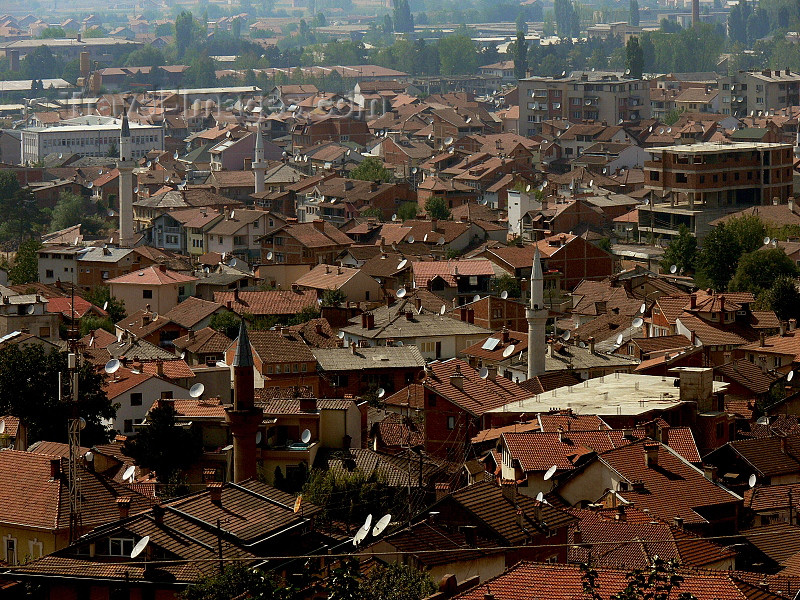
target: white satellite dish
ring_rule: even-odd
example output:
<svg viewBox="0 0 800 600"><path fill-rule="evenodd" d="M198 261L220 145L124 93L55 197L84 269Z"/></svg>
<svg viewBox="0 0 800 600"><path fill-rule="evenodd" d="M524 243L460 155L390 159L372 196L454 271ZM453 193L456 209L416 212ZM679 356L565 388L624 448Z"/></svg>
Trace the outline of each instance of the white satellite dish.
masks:
<svg viewBox="0 0 800 600"><path fill-rule="evenodd" d="M440 307L439 314L443 316L446 312L447 308L444 304Z"/></svg>
<svg viewBox="0 0 800 600"><path fill-rule="evenodd" d="M763 239L763 244L766 245L770 244L771 240L772 239L768 236Z"/></svg>
<svg viewBox="0 0 800 600"><path fill-rule="evenodd" d="M266 259L269 261L271 261L273 259L273 255L274 256L272 251L268 251L266 255Z"/></svg>
<svg viewBox="0 0 800 600"><path fill-rule="evenodd" d="M31 304L26 309L26 313L29 315L33 315L35 312L35 305Z"/></svg>
<svg viewBox="0 0 800 600"><path fill-rule="evenodd" d="M639 313L642 314L644 314L646 310L646 303L642 303L639 309Z"/></svg>
<svg viewBox="0 0 800 600"><path fill-rule="evenodd" d="M441 245L440 246L445 244L445 240L444 236L440 236L437 241L437 245Z"/></svg>
<svg viewBox="0 0 800 600"><path fill-rule="evenodd" d="M306 429L301 433L301 439L302 443L307 444L310 442L311 438L311 434L310 430Z"/></svg>
<svg viewBox="0 0 800 600"><path fill-rule="evenodd" d="M755 474L751 474L748 480L748 484L750 488L756 487L755 486L757 482L757 478Z"/></svg>
<svg viewBox="0 0 800 600"><path fill-rule="evenodd" d="M477 294L473 297L473 302L478 302L480 300L480 296L481 295Z"/></svg>
<svg viewBox="0 0 800 600"><path fill-rule="evenodd" d="M180 356L181 360L185 359L186 353L186 351L185 350L181 352Z"/></svg>
<svg viewBox="0 0 800 600"><path fill-rule="evenodd" d="M398 270L400 270L404 268L407 264L408 263L407 259L404 259L400 261L397 267Z"/></svg>
<svg viewBox="0 0 800 600"><path fill-rule="evenodd" d="M391 514L386 514L378 520L374 527L372 531L372 536L377 536L381 534L391 522Z"/></svg>
<svg viewBox="0 0 800 600"><path fill-rule="evenodd" d="M450 146L453 142L454 141L452 137L447 137L446 139L445 137L444 144L446 146Z"/></svg>
<svg viewBox="0 0 800 600"><path fill-rule="evenodd" d="M416 241L415 240L414 236L409 236L408 240L408 243L412 244Z"/></svg>
<svg viewBox="0 0 800 600"><path fill-rule="evenodd" d="M105 365L104 369L107 374L112 374L116 372L120 367L120 361L117 359L111 359Z"/></svg>
<svg viewBox="0 0 800 600"><path fill-rule="evenodd" d="M173 159L176 160L179 158L179 152L176 150L173 155Z"/></svg>
<svg viewBox="0 0 800 600"><path fill-rule="evenodd" d="M0 434L2 434L5 432L6 424L4 419L2 420L0 420Z"/></svg>
<svg viewBox="0 0 800 600"><path fill-rule="evenodd" d="M94 335L91 335L90 338L88 345L89 347L93 347L94 345L95 338Z"/></svg>
<svg viewBox="0 0 800 600"><path fill-rule="evenodd" d="M557 469L557 465L554 465L548 469L542 478L546 481L552 478L555 473Z"/></svg>
<svg viewBox="0 0 800 600"><path fill-rule="evenodd" d="M502 354L504 358L508 358L509 357L514 353L515 349L515 346L516 345L512 344L507 347L504 350Z"/></svg>
<svg viewBox="0 0 800 600"><path fill-rule="evenodd" d="M764 426L769 424L769 419L767 416L763 416L759 418L758 418L756 422L756 424Z"/></svg>
<svg viewBox="0 0 800 600"><path fill-rule="evenodd" d="M234 219L235 215L235 210L232 210L230 214L230 219Z"/></svg>
<svg viewBox="0 0 800 600"><path fill-rule="evenodd" d="M337 336L339 339L343 339L345 335L345 332L343 331L339 331L337 335Z"/></svg>
<svg viewBox="0 0 800 600"><path fill-rule="evenodd" d="M503 290L500 295L501 299L505 299L504 300L508 298L508 292L507 290Z"/></svg>
<svg viewBox="0 0 800 600"><path fill-rule="evenodd" d="M484 380L488 378L489 371L487 367L486 368L485 366L480 369L479 374L480 378Z"/></svg>
<svg viewBox="0 0 800 600"><path fill-rule="evenodd" d="M671 274L675 274L677 271L677 265L674 264L670 266L669 270Z"/></svg>
<svg viewBox="0 0 800 600"><path fill-rule="evenodd" d="M378 388L376 392L376 395L379 399L384 397L386 392L384 388Z"/></svg>
<svg viewBox="0 0 800 600"><path fill-rule="evenodd" d="M149 543L150 537L145 535L134 547L130 555L131 558L134 559L140 555L145 549Z"/></svg>
<svg viewBox="0 0 800 600"><path fill-rule="evenodd" d="M86 187L90 189L94 187L94 185L92 181L88 182Z"/></svg>
<svg viewBox="0 0 800 600"><path fill-rule="evenodd" d="M407 292L405 288L403 287L401 288L399 288L396 293L396 297L401 298L405 297Z"/></svg>
<svg viewBox="0 0 800 600"><path fill-rule="evenodd" d="M616 343L617 345L621 345L622 344L624 339L623 334L620 333L617 337L616 339Z"/></svg>
<svg viewBox="0 0 800 600"><path fill-rule="evenodd" d="M571 332L568 330L562 334L562 338L564 341L568 341L571 337Z"/></svg>
<svg viewBox="0 0 800 600"><path fill-rule="evenodd" d="M139 190L138 186L135 186L133 192L137 194L138 194Z"/></svg>
<svg viewBox="0 0 800 600"><path fill-rule="evenodd" d="M636 317L633 321L632 323L633 327L641 327L644 322L642 318L640 317Z"/></svg>
<svg viewBox="0 0 800 600"><path fill-rule="evenodd" d="M131 465L124 472L122 477L123 481L132 482L134 478L135 474L135 466Z"/></svg>
<svg viewBox="0 0 800 600"><path fill-rule="evenodd" d="M391 218L392 221L395 222L399 219L398 218L397 214L393 214Z"/></svg>
<svg viewBox="0 0 800 600"><path fill-rule="evenodd" d="M255 437L256 443L256 445L260 445L262 441L263 437L263 435L261 431L258 431L256 434L256 439Z"/></svg>
<svg viewBox="0 0 800 600"><path fill-rule="evenodd" d="M537 493L536 500L541 503L543 501L544 497L542 492L541 491Z"/></svg>
<svg viewBox="0 0 800 600"><path fill-rule="evenodd" d="M94 455L93 454L91 451L87 451L84 455L84 459L88 462L93 462Z"/></svg>
<svg viewBox="0 0 800 600"><path fill-rule="evenodd" d="M103 305L103 309L104 311L107 310L109 302L107 300Z"/></svg>
<svg viewBox="0 0 800 600"><path fill-rule="evenodd" d="M794 371L791 371L787 376L787 382L791 382L793 379L794 375Z"/></svg>
<svg viewBox="0 0 800 600"><path fill-rule="evenodd" d="M193 398L197 398L201 396L204 392L204 383L196 383L190 388L189 395Z"/></svg>
<svg viewBox="0 0 800 600"><path fill-rule="evenodd" d="M365 530L362 526L355 535L353 539L353 545L357 547L366 537L369 531L369 527Z"/></svg>

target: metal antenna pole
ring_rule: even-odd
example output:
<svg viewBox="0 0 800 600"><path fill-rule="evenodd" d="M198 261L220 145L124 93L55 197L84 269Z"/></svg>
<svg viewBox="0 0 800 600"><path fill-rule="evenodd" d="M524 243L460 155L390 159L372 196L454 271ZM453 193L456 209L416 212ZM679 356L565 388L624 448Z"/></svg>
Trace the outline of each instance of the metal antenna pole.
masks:
<svg viewBox="0 0 800 600"><path fill-rule="evenodd" d="M78 362L78 329L76 324L74 303L75 295L75 286L73 282L71 301L71 317L68 338L69 351L67 356L68 362L68 379L69 393L65 400L70 403L70 417L68 422L69 465L68 474L68 481L70 505L69 526L69 540L72 544L80 536L81 522L81 489L79 473L80 449L80 432L85 426L85 421L78 416L78 379L79 375ZM58 393L62 393L61 388Z"/></svg>

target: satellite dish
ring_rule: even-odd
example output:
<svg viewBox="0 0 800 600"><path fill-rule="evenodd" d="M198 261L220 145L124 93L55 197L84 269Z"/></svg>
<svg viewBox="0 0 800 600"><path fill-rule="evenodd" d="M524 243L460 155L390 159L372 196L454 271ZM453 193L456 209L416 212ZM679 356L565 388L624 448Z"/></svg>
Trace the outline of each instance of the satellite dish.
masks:
<svg viewBox="0 0 800 600"><path fill-rule="evenodd" d="M198 383L193 385L190 389L189 394L191 398L197 398L201 396L204 392L204 384Z"/></svg>
<svg viewBox="0 0 800 600"><path fill-rule="evenodd" d="M84 455L84 459L88 462L93 462L94 455L93 454L91 451L87 451Z"/></svg>
<svg viewBox="0 0 800 600"><path fill-rule="evenodd" d="M542 478L546 481L552 478L555 473L557 469L557 465L554 465L548 469Z"/></svg>
<svg viewBox="0 0 800 600"><path fill-rule="evenodd" d="M482 367L479 372L480 379L484 379L484 380L488 378L489 371L487 367Z"/></svg>
<svg viewBox="0 0 800 600"><path fill-rule="evenodd" d="M146 163L146 167L149 168L152 166L152 162L148 160Z"/></svg>
<svg viewBox="0 0 800 600"><path fill-rule="evenodd" d="M504 350L502 354L504 358L508 358L509 357L514 353L515 349L515 346L516 345L512 344L507 347Z"/></svg>
<svg viewBox="0 0 800 600"><path fill-rule="evenodd" d="M136 466L132 465L127 468L123 474L122 478L124 482L125 481L132 482L135 474L135 467Z"/></svg>
<svg viewBox="0 0 800 600"><path fill-rule="evenodd" d="M150 540L150 536L144 536L134 547L130 555L131 558L134 559L140 555L148 545Z"/></svg>
<svg viewBox="0 0 800 600"><path fill-rule="evenodd" d="M135 186L133 192L137 194L138 194L139 190L138 186Z"/></svg>
<svg viewBox="0 0 800 600"><path fill-rule="evenodd" d="M302 443L307 444L310 442L311 438L311 434L310 430L306 429L301 433L301 439Z"/></svg>
<svg viewBox="0 0 800 600"><path fill-rule="evenodd" d="M408 243L412 244L416 241L415 240L414 236L410 236L407 241L408 241Z"/></svg>
<svg viewBox="0 0 800 600"><path fill-rule="evenodd" d="M582 341L581 340L578 344L579 348L585 349L586 347L586 343Z"/></svg>
<svg viewBox="0 0 800 600"><path fill-rule="evenodd" d="M623 334L620 333L617 337L616 339L616 343L617 345L621 345L623 343L624 337L623 339Z"/></svg>
<svg viewBox="0 0 800 600"><path fill-rule="evenodd" d="M429 234L427 233L425 233L423 237L423 242L427 242Z"/></svg>
<svg viewBox="0 0 800 600"><path fill-rule="evenodd" d="M526 187L525 191L528 192L532 191L531 190L531 186L529 183Z"/></svg>
<svg viewBox="0 0 800 600"><path fill-rule="evenodd" d="M508 298L508 292L507 290L503 290L500 295L501 299L505 299L504 300Z"/></svg>
<svg viewBox="0 0 800 600"><path fill-rule="evenodd" d="M671 265L669 270L671 274L675 274L677 271L677 265L673 264L674 265Z"/></svg>
<svg viewBox="0 0 800 600"><path fill-rule="evenodd" d="M274 256L272 251L268 251L266 255L266 259L269 261L271 261L273 259L273 255Z"/></svg>
<svg viewBox="0 0 800 600"><path fill-rule="evenodd" d="M94 187L93 181L92 183L91 181L87 183L87 188L91 189L92 188Z"/></svg>
<svg viewBox="0 0 800 600"><path fill-rule="evenodd" d="M446 312L447 308L444 304L440 307L439 314L443 316Z"/></svg>
<svg viewBox="0 0 800 600"><path fill-rule="evenodd" d="M377 536L381 534L391 522L391 514L386 514L378 520L374 527L372 531L372 536Z"/></svg>
<svg viewBox="0 0 800 600"><path fill-rule="evenodd" d="M755 474L751 474L748 480L748 484L750 488L752 488L756 485L757 481L757 478Z"/></svg>
<svg viewBox="0 0 800 600"><path fill-rule="evenodd" d="M181 360L185 359L186 353L186 351L185 350L181 352L180 356Z"/></svg>
<svg viewBox="0 0 800 600"><path fill-rule="evenodd" d="M366 530L362 526L358 531L353 539L353 545L357 547L366 537L369 531L368 527Z"/></svg>
<svg viewBox="0 0 800 600"><path fill-rule="evenodd" d="M2 434L5 432L6 424L4 419L0 421L0 434Z"/></svg>
<svg viewBox="0 0 800 600"><path fill-rule="evenodd" d="M412 174L416 174L418 172L418 168L416 167L412 167L411 172Z"/></svg>
<svg viewBox="0 0 800 600"><path fill-rule="evenodd" d="M405 288L403 287L401 288L399 288L396 293L396 297L401 298L405 297L405 296L407 292Z"/></svg>
<svg viewBox="0 0 800 600"><path fill-rule="evenodd" d="M633 321L632 323L633 327L637 327L635 328L641 327L644 322L642 318L640 317L636 317Z"/></svg>
<svg viewBox="0 0 800 600"><path fill-rule="evenodd" d="M446 146L450 146L453 142L454 141L452 137L447 137L446 139L445 137L444 144Z"/></svg>
<svg viewBox="0 0 800 600"><path fill-rule="evenodd" d="M764 426L769 424L769 419L767 416L763 416L758 419L757 418L756 424Z"/></svg>
<svg viewBox="0 0 800 600"><path fill-rule="evenodd" d="M478 302L480 300L480 296L481 295L477 294L473 297L473 302Z"/></svg>
<svg viewBox="0 0 800 600"><path fill-rule="evenodd" d="M562 338L564 341L568 341L571 337L571 332L568 330L562 334Z"/></svg>
<svg viewBox="0 0 800 600"><path fill-rule="evenodd" d="M544 497L542 492L541 491L537 493L536 500L541 503L543 501Z"/></svg>
<svg viewBox="0 0 800 600"><path fill-rule="evenodd" d="M376 395L379 399L384 397L385 395L385 389L383 388L378 388L376 392Z"/></svg>
<svg viewBox="0 0 800 600"><path fill-rule="evenodd" d="M766 245L770 244L771 240L772 239L768 236L763 239L763 244Z"/></svg>
<svg viewBox="0 0 800 600"><path fill-rule="evenodd" d="M337 335L337 336L339 339L343 339L345 335L345 332L343 331L339 331Z"/></svg>
<svg viewBox="0 0 800 600"><path fill-rule="evenodd" d="M173 155L173 159L176 160L179 158L179 152L176 150Z"/></svg>
<svg viewBox="0 0 800 600"><path fill-rule="evenodd" d="M642 314L644 314L646 310L646 303L642 303L639 309L639 313Z"/></svg>
<svg viewBox="0 0 800 600"><path fill-rule="evenodd" d="M397 214L393 214L391 218L392 221L395 222L399 219L398 218Z"/></svg>
<svg viewBox="0 0 800 600"><path fill-rule="evenodd" d="M88 345L89 347L93 347L94 345L95 338L94 335L91 335L90 338Z"/></svg>
<svg viewBox="0 0 800 600"><path fill-rule="evenodd" d="M791 371L787 376L787 382L791 382L793 379L794 375L794 371Z"/></svg>
<svg viewBox="0 0 800 600"><path fill-rule="evenodd" d="M120 367L120 361L117 359L111 359L105 365L104 369L107 374L112 374L116 372Z"/></svg>
<svg viewBox="0 0 800 600"><path fill-rule="evenodd" d="M437 245L439 245L441 246L445 244L445 240L444 236L440 236L437 241Z"/></svg>
<svg viewBox="0 0 800 600"><path fill-rule="evenodd" d="M35 312L35 305L31 304L33 305L29 305L26 309L26 313L29 315L33 315Z"/></svg>
<svg viewBox="0 0 800 600"><path fill-rule="evenodd" d="M256 434L255 441L256 439L256 445L260 445L263 437L263 435L261 431L258 431Z"/></svg>

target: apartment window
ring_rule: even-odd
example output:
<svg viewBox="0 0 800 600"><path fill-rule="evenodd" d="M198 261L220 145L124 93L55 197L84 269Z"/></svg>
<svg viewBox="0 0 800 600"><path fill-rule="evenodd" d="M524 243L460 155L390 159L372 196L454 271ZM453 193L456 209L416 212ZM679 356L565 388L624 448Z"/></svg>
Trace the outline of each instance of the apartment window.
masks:
<svg viewBox="0 0 800 600"><path fill-rule="evenodd" d="M782 360L780 356L778 356L773 358L773 366L776 368L780 367L781 365Z"/></svg>
<svg viewBox="0 0 800 600"><path fill-rule="evenodd" d="M677 183L686 183L687 181L687 177L685 173L679 173L681 172L677 173L676 172L675 178Z"/></svg>
<svg viewBox="0 0 800 600"><path fill-rule="evenodd" d="M141 406L142 404L143 396L142 398L142 393L131 393L130 400L131 407L132 406Z"/></svg>
<svg viewBox="0 0 800 600"><path fill-rule="evenodd" d="M124 433L129 433L133 432L133 420L131 419L125 419L123 422L123 429Z"/></svg>
<svg viewBox="0 0 800 600"><path fill-rule="evenodd" d="M762 97L756 97L756 103L759 104L763 104L764 102L764 98Z"/></svg>
<svg viewBox="0 0 800 600"><path fill-rule="evenodd" d="M143 289L142 294L143 299L152 299L153 296L152 291L153 290L144 290Z"/></svg>
<svg viewBox="0 0 800 600"><path fill-rule="evenodd" d="M659 181L660 177L660 172L656 171L650 171L649 173L651 182L652 181Z"/></svg>
<svg viewBox="0 0 800 600"><path fill-rule="evenodd" d="M101 271L101 278L104 279L108 279L109 277L109 271Z"/></svg>
<svg viewBox="0 0 800 600"><path fill-rule="evenodd" d="M49 338L51 335L51 331L50 327L40 327L39 330L39 337L44 338Z"/></svg>
<svg viewBox="0 0 800 600"><path fill-rule="evenodd" d="M453 416L448 416L447 419L447 429L450 430L454 430L455 426L455 417Z"/></svg>
<svg viewBox="0 0 800 600"><path fill-rule="evenodd" d="M54 271L49 269L47 270L46 271L46 278L53 278L54 276Z"/></svg>
<svg viewBox="0 0 800 600"><path fill-rule="evenodd" d="M11 565L17 565L17 553L16 538L9 537L5 539L5 544L6 562Z"/></svg>

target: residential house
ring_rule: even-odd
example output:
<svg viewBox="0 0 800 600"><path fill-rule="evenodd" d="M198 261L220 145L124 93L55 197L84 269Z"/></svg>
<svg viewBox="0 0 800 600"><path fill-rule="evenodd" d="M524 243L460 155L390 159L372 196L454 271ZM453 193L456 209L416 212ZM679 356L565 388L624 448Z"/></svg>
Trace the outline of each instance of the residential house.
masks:
<svg viewBox="0 0 800 600"><path fill-rule="evenodd" d="M349 302L380 302L383 298L383 291L381 284L360 269L325 264L321 264L316 266L307 273L303 275L294 282L293 287L303 290L311 290L317 293L318 298L322 299L326 291L333 290L341 292Z"/></svg>
<svg viewBox="0 0 800 600"><path fill-rule="evenodd" d="M253 162L256 132L243 131L235 133L211 147L209 151L212 171L247 171ZM263 139L264 155L265 161L281 161L283 149L268 139ZM262 134L262 138L267 137Z"/></svg>
<svg viewBox="0 0 800 600"><path fill-rule="evenodd" d="M309 223L283 225L276 230L268 232L261 239L261 263L266 264L308 265L327 264L334 264L339 254L353 244L353 240L343 233L333 225L323 220L316 220Z"/></svg>
<svg viewBox="0 0 800 600"><path fill-rule="evenodd" d="M451 317L466 321L487 329L496 331L502 328L518 331L527 331L526 305L511 299L489 294L483 296L478 300L470 299L462 305L447 313Z"/></svg>
<svg viewBox="0 0 800 600"><path fill-rule="evenodd" d="M89 291L93 288L100 285L107 285L111 279L142 269L154 264L154 261L135 249L108 247L93 247L77 256L77 285L85 291Z"/></svg>
<svg viewBox="0 0 800 600"><path fill-rule="evenodd" d="M206 245L208 252L214 252L227 256L236 256L248 262L252 262L260 257L261 246L259 240L268 229L271 216L269 212L261 210L239 209L224 212L224 218L209 227L206 232Z"/></svg>
<svg viewBox="0 0 800 600"><path fill-rule="evenodd" d="M306 120L298 120L292 127L291 132L293 148L308 148L324 141L349 142L364 146L369 142L371 136L367 123L352 116L327 115L320 118L313 118Z"/></svg>
<svg viewBox="0 0 800 600"><path fill-rule="evenodd" d="M754 474L759 485L775 485L794 484L800 481L800 436L796 434L769 435L761 438L732 440L712 451L704 457L704 464L714 468L721 481L731 488L743 491L749 487L749 477Z"/></svg>
<svg viewBox="0 0 800 600"><path fill-rule="evenodd" d="M128 311L135 311L150 306L155 312L163 314L172 309L179 303L193 294L196 277L169 270L163 265L149 267L108 280L111 296L123 301Z"/></svg>
<svg viewBox="0 0 800 600"><path fill-rule="evenodd" d="M33 294L19 294L4 286L0 286L0 293L2 297L2 304L0 304L0 336L7 336L16 332L33 335L48 341L59 339L59 332L60 314L51 313L47 311L48 300L37 293Z"/></svg>
<svg viewBox="0 0 800 600"><path fill-rule="evenodd" d="M231 340L224 334L208 327L197 330L190 329L186 335L176 338L172 342L176 352L183 356L185 361L192 366L202 366L213 367L220 361L224 361L226 350L231 346Z"/></svg>
<svg viewBox="0 0 800 600"><path fill-rule="evenodd" d="M474 300L476 296L488 295L490 288L490 280L496 275L491 262L485 259L460 259L452 261L416 261L412 263L412 267L414 279L414 287L418 289L426 289L441 297L448 302L461 305Z"/></svg>
<svg viewBox="0 0 800 600"><path fill-rule="evenodd" d="M252 318L277 317L279 322L284 322L301 311L318 307L317 293L295 290L241 291L237 290L226 292L215 292L214 301L243 317Z"/></svg>

